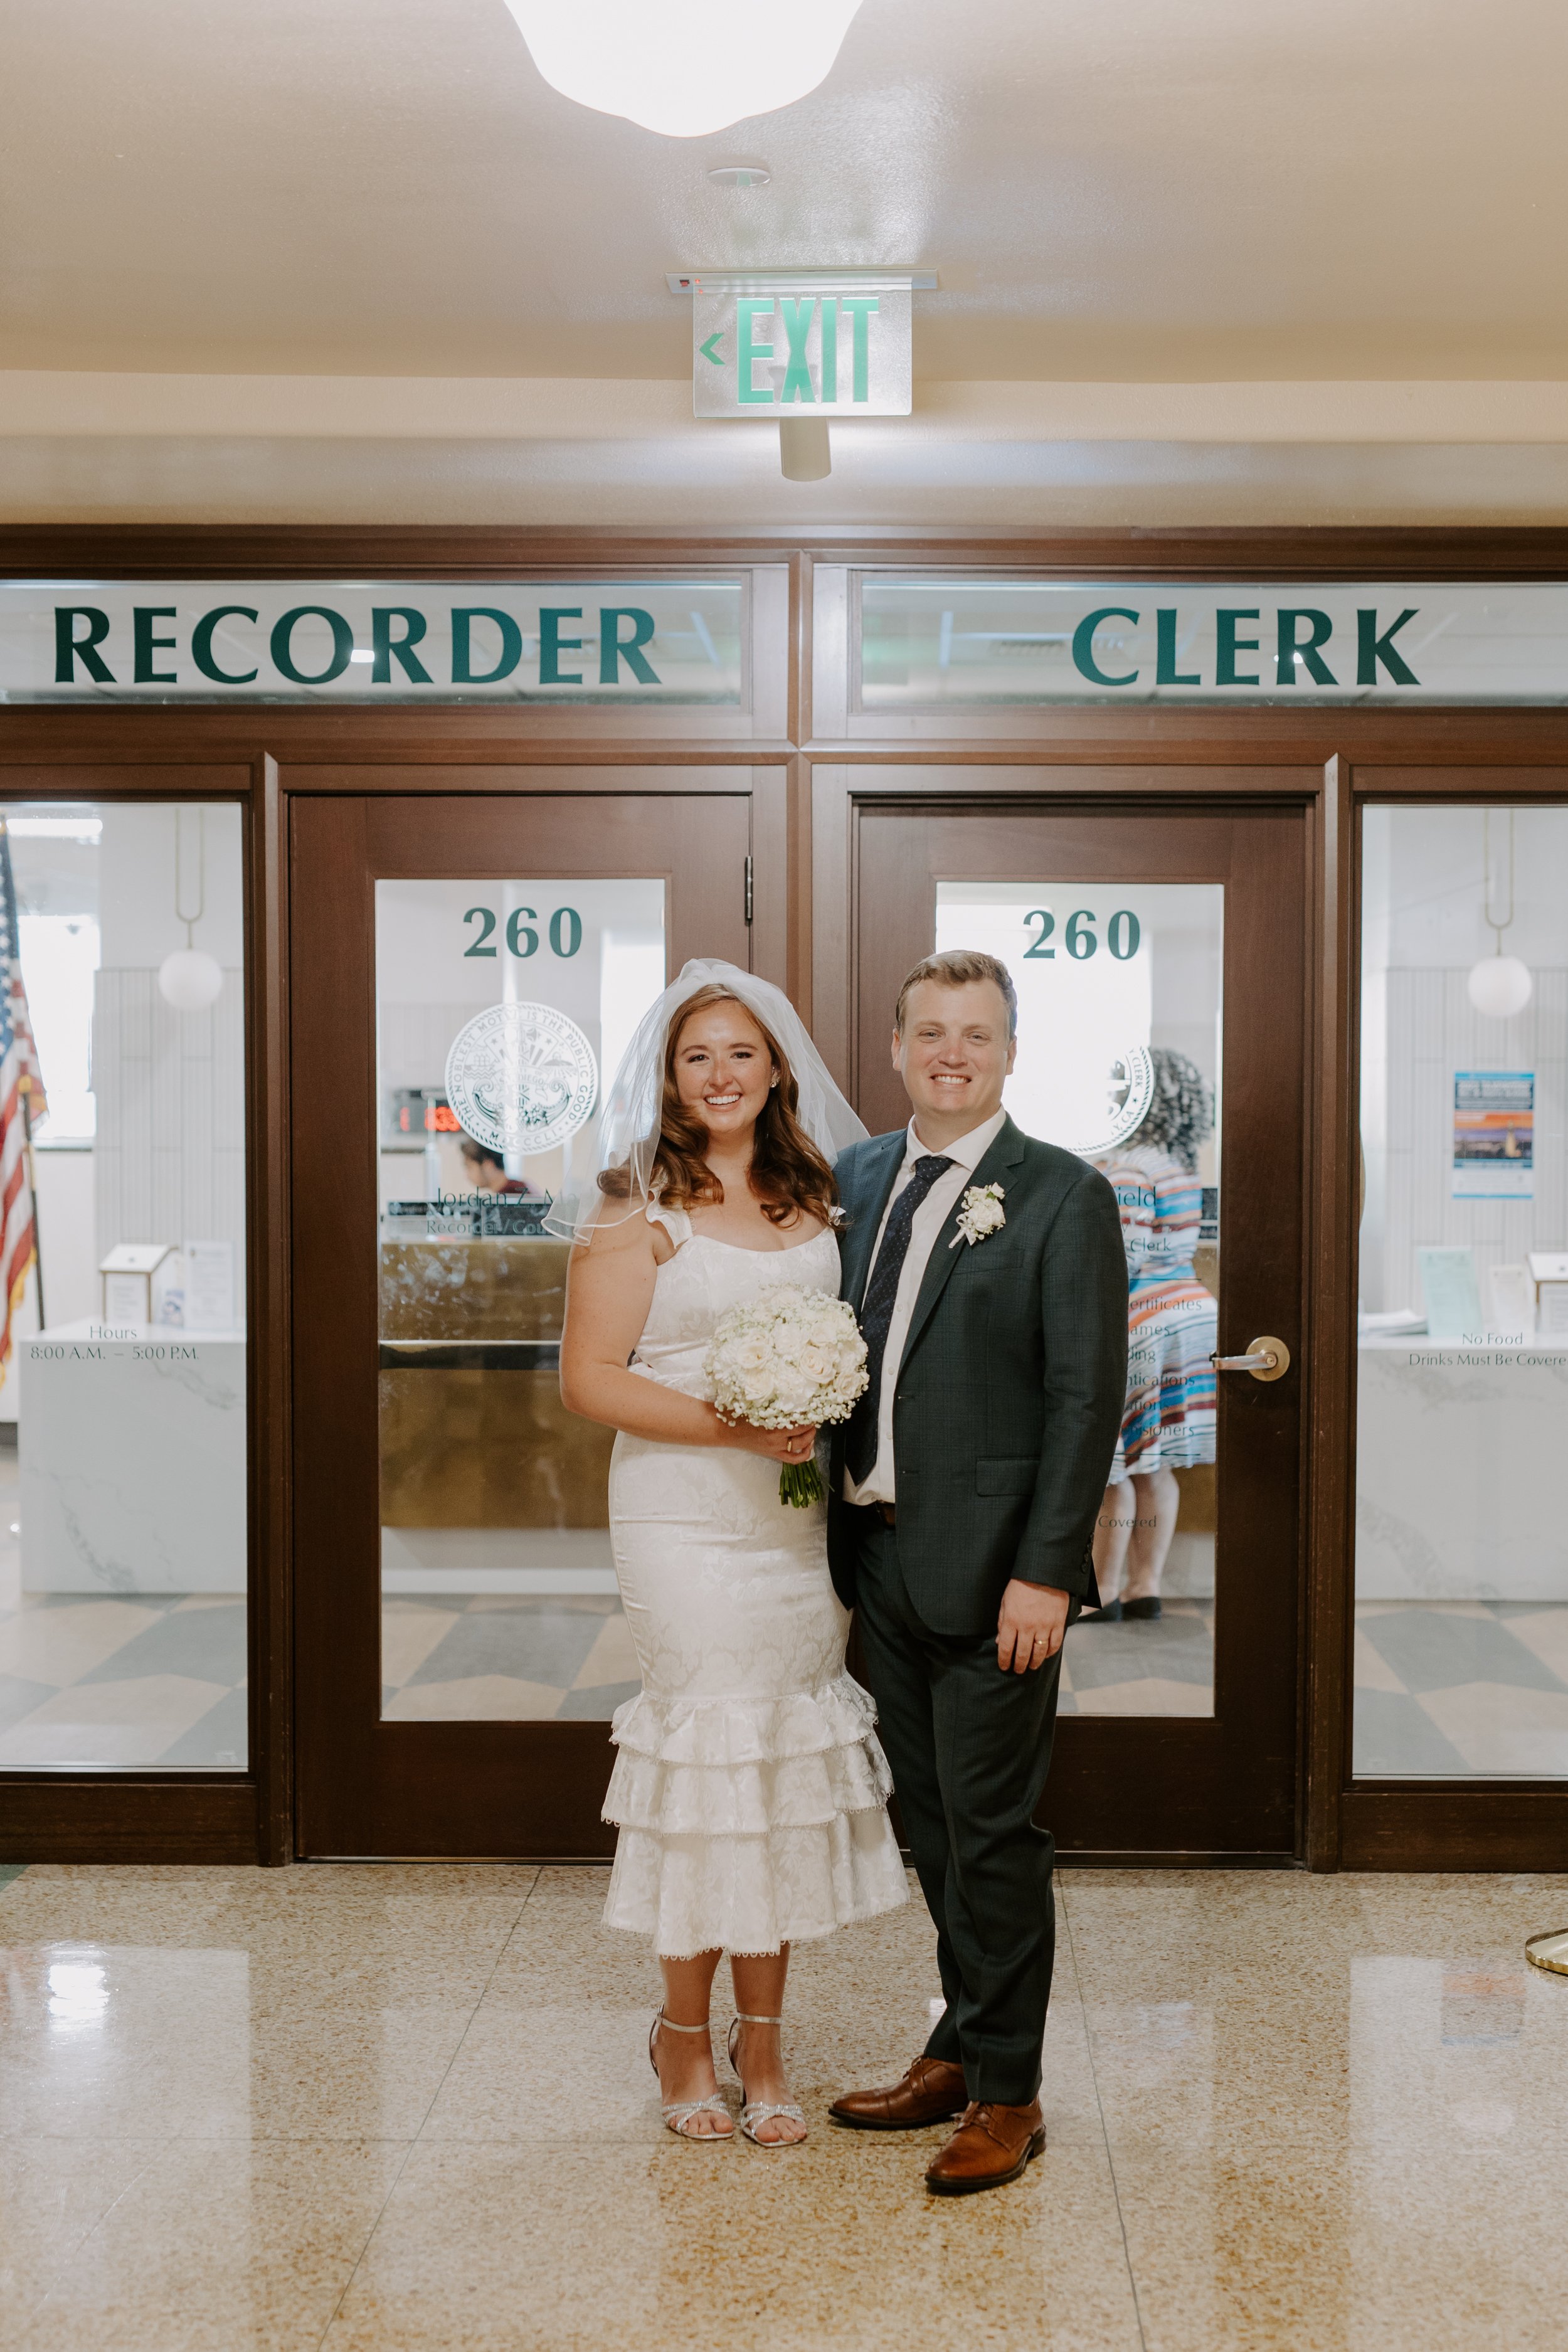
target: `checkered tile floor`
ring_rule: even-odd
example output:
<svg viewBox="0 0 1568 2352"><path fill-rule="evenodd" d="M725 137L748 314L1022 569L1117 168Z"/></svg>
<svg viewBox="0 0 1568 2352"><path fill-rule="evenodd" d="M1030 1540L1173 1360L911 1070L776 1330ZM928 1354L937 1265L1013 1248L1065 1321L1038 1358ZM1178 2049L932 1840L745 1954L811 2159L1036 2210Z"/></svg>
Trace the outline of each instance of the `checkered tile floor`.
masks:
<svg viewBox="0 0 1568 2352"><path fill-rule="evenodd" d="M616 1598L598 1595L548 1598L387 1596L383 1601L383 1718L395 1721L502 1719L605 1719L641 1686L629 1632Z"/></svg>
<svg viewBox="0 0 1568 2352"><path fill-rule="evenodd" d="M1112 1716L1211 1717L1213 1713L1214 1601L1169 1597L1159 1620L1080 1624L1072 1630L1066 1644L1061 1680L1060 1713Z"/></svg>
<svg viewBox="0 0 1568 2352"><path fill-rule="evenodd" d="M1366 1776L1568 1776L1568 1605L1507 1602L1366 1602L1356 1609L1354 1770Z"/></svg>
<svg viewBox="0 0 1568 2352"><path fill-rule="evenodd" d="M173 1769L233 1770L247 1760L247 1637L245 1600L225 1595L22 1594L17 1535L17 1466L14 1452L0 1453L0 1770L135 1769L157 1764Z"/></svg>
<svg viewBox="0 0 1568 2352"><path fill-rule="evenodd" d="M224 1595L21 1594L17 1549L16 1456L0 1452L0 1770L147 1768L236 1769L246 1762L246 1633L244 1602ZM1355 1770L1374 1777L1568 1776L1568 1604L1369 1602L1357 1608ZM383 1610L384 1712L388 1720L605 1720L637 1687L636 1659L617 1601L611 1596L537 1597L388 1596ZM1075 1628L1061 1682L1064 1714L1205 1717L1212 1713L1214 1602L1172 1597L1159 1621Z"/></svg>

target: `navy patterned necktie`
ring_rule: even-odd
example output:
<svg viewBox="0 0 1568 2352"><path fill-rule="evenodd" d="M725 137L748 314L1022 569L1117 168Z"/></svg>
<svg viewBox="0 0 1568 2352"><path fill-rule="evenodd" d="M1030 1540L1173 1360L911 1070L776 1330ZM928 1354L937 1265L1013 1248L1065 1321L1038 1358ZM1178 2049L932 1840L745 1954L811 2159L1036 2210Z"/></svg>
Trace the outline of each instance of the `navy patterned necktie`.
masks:
<svg viewBox="0 0 1568 2352"><path fill-rule="evenodd" d="M952 1159L928 1154L917 1159L910 1180L892 1205L867 1289L859 1320L867 1345L868 1385L851 1415L847 1430L846 1459L850 1476L858 1487L869 1475L877 1460L880 1393L884 1355L900 1276L910 1244L914 1216L937 1181L955 1164Z"/></svg>

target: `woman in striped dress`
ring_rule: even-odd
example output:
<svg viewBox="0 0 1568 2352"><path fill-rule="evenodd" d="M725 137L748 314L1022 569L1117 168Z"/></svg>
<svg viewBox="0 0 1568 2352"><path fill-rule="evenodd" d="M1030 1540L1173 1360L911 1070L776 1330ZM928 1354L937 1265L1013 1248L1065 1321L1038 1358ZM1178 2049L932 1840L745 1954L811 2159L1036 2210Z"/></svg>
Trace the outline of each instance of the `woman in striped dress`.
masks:
<svg viewBox="0 0 1568 2352"><path fill-rule="evenodd" d="M1121 1433L1095 1539L1095 1565L1102 1618L1157 1618L1162 1612L1160 1585L1181 1505L1174 1471L1215 1459L1215 1380L1210 1358L1217 1343L1217 1303L1193 1269L1203 1204L1195 1158L1213 1128L1212 1098L1194 1064L1167 1048L1152 1049L1156 1087L1149 1112L1131 1139L1097 1163L1118 1193L1130 1283L1128 1390Z"/></svg>

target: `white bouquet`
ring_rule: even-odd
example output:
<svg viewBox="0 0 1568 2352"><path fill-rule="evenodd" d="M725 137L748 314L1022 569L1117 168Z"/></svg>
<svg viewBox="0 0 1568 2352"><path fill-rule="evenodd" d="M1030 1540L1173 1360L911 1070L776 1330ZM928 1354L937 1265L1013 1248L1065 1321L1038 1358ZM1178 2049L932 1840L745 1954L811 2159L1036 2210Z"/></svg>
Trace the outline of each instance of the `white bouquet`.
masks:
<svg viewBox="0 0 1568 2352"><path fill-rule="evenodd" d="M719 1321L705 1361L714 1402L721 1418L770 1430L847 1420L868 1384L866 1346L849 1305L823 1292L776 1284L731 1309ZM781 1468L780 1499L800 1507L823 1498L825 1490L813 1458Z"/></svg>

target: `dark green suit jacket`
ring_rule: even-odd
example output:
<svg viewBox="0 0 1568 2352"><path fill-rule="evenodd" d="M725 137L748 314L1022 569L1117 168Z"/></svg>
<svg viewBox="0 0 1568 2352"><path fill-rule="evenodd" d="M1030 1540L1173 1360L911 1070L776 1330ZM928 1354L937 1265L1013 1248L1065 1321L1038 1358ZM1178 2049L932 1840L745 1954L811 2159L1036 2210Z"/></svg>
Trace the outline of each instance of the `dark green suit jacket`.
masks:
<svg viewBox="0 0 1568 2352"><path fill-rule="evenodd" d="M1005 1226L975 1244L953 1241L962 1198L939 1232L921 1286L900 1366L884 1365L883 1381L893 1381L899 1561L916 1610L933 1632L959 1637L994 1632L1003 1590L1013 1577L1062 1589L1081 1599L1093 1593L1089 1547L1125 1405L1128 1282L1117 1199L1106 1179L1075 1154L1026 1137L1008 1118L969 1182L1002 1184ZM836 1164L847 1222L841 1236L842 1295L859 1312L883 1212L906 1152L902 1130L852 1146ZM846 1605L853 1605L858 1538L854 1514L842 1502L845 1426L833 1432L828 1539L834 1581Z"/></svg>

